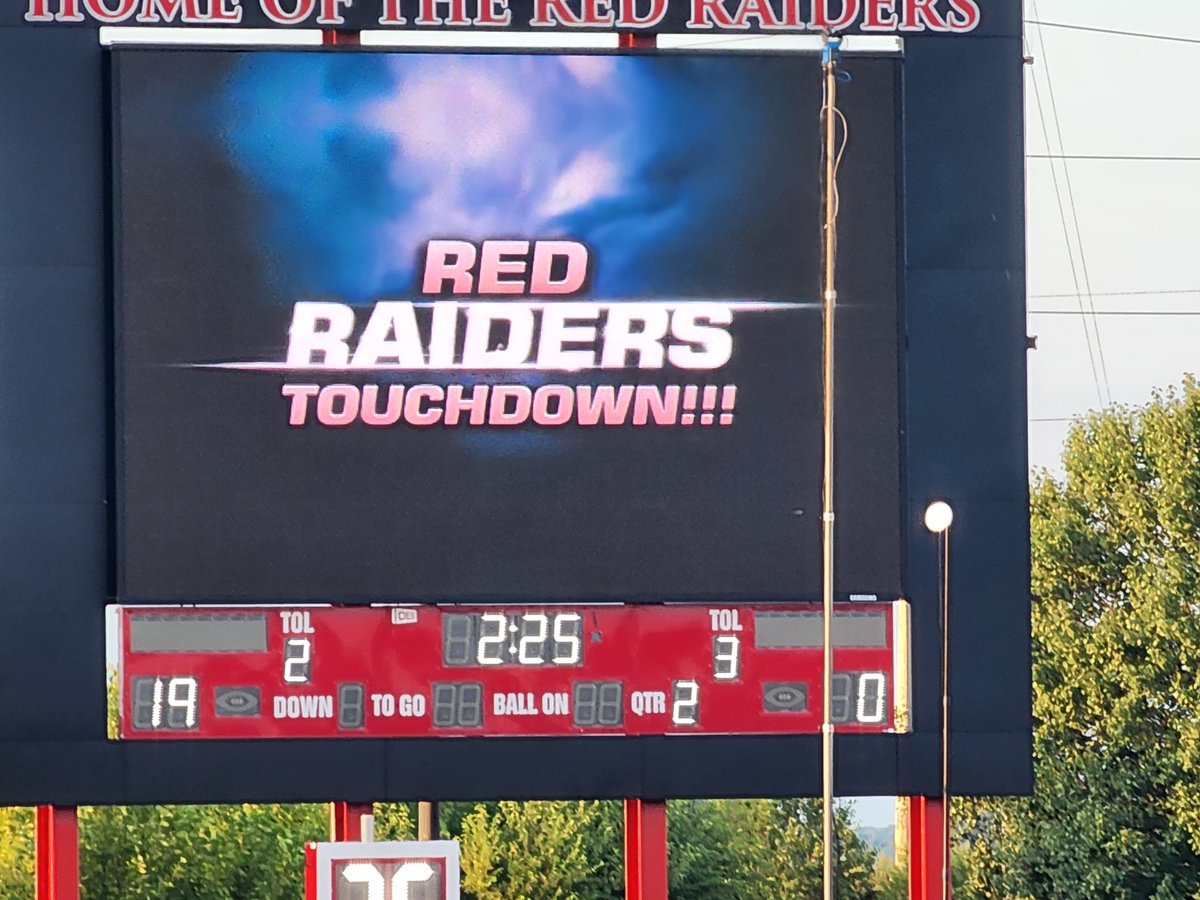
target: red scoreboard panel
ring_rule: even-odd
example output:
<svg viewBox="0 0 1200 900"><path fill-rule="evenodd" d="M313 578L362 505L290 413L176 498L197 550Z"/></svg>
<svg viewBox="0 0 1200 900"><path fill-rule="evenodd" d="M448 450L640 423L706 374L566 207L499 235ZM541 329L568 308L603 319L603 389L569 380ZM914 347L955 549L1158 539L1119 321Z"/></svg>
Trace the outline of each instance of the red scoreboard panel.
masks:
<svg viewBox="0 0 1200 900"><path fill-rule="evenodd" d="M653 606L593 605L513 606L236 607L122 607L120 611L120 737L127 739L190 739L707 734L770 734L818 732L822 721L822 613L817 604L721 607L689 604ZM835 670L831 699L833 720L843 731L876 732L896 730L900 699L907 698L903 604L838 604L834 620Z"/></svg>

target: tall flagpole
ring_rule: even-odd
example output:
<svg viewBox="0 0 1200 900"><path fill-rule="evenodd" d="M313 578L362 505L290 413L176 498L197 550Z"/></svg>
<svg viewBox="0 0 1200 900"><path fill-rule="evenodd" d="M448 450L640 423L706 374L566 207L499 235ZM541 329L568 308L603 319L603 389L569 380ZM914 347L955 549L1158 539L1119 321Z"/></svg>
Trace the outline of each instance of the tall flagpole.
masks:
<svg viewBox="0 0 1200 900"><path fill-rule="evenodd" d="M824 74L824 93L822 116L824 126L823 331L823 434L824 450L822 536L823 558L823 674L822 697L823 715L822 734L823 804L823 872L824 900L836 900L834 861L834 780L832 703L834 590L834 327L836 297L835 287L837 198L836 175L838 156L836 145L837 116L836 101L838 53L841 39L826 34L822 54L822 66Z"/></svg>

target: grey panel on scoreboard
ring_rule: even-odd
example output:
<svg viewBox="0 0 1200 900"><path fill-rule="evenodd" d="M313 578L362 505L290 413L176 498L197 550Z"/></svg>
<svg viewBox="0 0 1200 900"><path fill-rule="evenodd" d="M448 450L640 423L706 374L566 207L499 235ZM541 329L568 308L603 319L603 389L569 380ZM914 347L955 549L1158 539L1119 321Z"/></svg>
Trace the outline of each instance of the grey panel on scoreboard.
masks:
<svg viewBox="0 0 1200 900"><path fill-rule="evenodd" d="M211 615L207 616L159 614L137 614L130 618L130 652L265 652L267 648L267 614L249 613Z"/></svg>
<svg viewBox="0 0 1200 900"><path fill-rule="evenodd" d="M755 612L755 647L767 649L815 648L823 645L823 615L818 612L791 611L787 612ZM846 647L879 648L886 647L888 642L888 620L884 610L856 612L835 612L833 627L833 642L835 646Z"/></svg>
<svg viewBox="0 0 1200 900"><path fill-rule="evenodd" d="M239 716L258 716L261 712L261 699L259 687L216 687L214 696L215 712L218 717Z"/></svg>
<svg viewBox="0 0 1200 900"><path fill-rule="evenodd" d="M767 712L804 712L807 708L807 684L803 682L767 682L762 685L763 695L763 709Z"/></svg>

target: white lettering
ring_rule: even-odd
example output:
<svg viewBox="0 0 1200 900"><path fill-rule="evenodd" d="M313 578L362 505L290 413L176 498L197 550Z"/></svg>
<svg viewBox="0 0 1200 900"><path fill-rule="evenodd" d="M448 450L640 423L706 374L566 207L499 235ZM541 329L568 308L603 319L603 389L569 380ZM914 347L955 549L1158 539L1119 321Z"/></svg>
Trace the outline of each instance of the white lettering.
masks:
<svg viewBox="0 0 1200 900"><path fill-rule="evenodd" d="M497 693L493 695L493 713L497 716L534 716L542 714L535 701L535 694L530 693Z"/></svg>
<svg viewBox="0 0 1200 900"><path fill-rule="evenodd" d="M296 695L284 697L278 696L274 697L272 705L274 718L303 719L331 719L334 715L334 704L332 695Z"/></svg>
<svg viewBox="0 0 1200 900"><path fill-rule="evenodd" d="M534 321L532 308L514 304L492 303L466 304L468 312L466 334L463 353L463 367L470 369L502 369L519 367L528 359L532 342ZM506 323L507 333L493 349L490 342L496 323Z"/></svg>
<svg viewBox="0 0 1200 900"><path fill-rule="evenodd" d="M310 367L317 363L316 354L324 356L320 363L327 367L346 367L349 357L349 349L347 341L353 330L355 322L354 311L347 305L329 302L301 301L294 305L289 337L287 365L297 367Z"/></svg>
<svg viewBox="0 0 1200 900"><path fill-rule="evenodd" d="M380 302L375 305L364 331L358 342L351 364L352 368L367 368L394 361L400 368L415 369L424 367L425 360L413 307L410 302Z"/></svg>

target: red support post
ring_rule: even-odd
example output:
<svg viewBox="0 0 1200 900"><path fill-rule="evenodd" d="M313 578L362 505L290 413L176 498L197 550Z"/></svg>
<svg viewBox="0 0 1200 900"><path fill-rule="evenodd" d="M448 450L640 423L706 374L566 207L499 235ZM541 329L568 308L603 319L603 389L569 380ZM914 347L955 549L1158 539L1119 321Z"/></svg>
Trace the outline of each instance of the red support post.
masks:
<svg viewBox="0 0 1200 900"><path fill-rule="evenodd" d="M362 44L359 31L345 30L337 30L331 29L322 31L322 44L328 46L356 46Z"/></svg>
<svg viewBox="0 0 1200 900"><path fill-rule="evenodd" d="M316 844L308 841L305 845L305 900L317 900Z"/></svg>
<svg viewBox="0 0 1200 900"><path fill-rule="evenodd" d="M75 807L37 806L36 812L36 900L79 900L79 871L77 811Z"/></svg>
<svg viewBox="0 0 1200 900"><path fill-rule="evenodd" d="M910 801L909 852L909 900L949 900L952 894L945 866L947 817L941 798L921 797L911 797Z"/></svg>
<svg viewBox="0 0 1200 900"><path fill-rule="evenodd" d="M646 801L634 799L625 801L625 900L668 900L668 861L667 810L665 801Z"/></svg>
<svg viewBox="0 0 1200 900"><path fill-rule="evenodd" d="M656 35L651 34L628 32L621 32L618 36L618 47L621 49L654 49L656 46Z"/></svg>
<svg viewBox="0 0 1200 900"><path fill-rule="evenodd" d="M362 840L361 821L361 816L372 814L373 807L371 803L352 803L340 801L330 803L330 840L335 841L358 841Z"/></svg>

